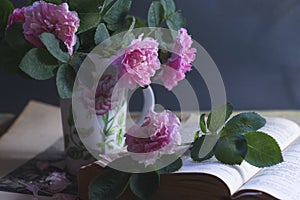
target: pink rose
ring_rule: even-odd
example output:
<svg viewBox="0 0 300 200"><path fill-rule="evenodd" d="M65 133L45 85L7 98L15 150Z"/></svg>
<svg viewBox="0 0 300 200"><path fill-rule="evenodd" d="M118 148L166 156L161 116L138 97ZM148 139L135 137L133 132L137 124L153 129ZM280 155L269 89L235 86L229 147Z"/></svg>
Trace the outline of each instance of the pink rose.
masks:
<svg viewBox="0 0 300 200"><path fill-rule="evenodd" d="M125 136L126 138L125 142L127 146L127 151L138 154L133 154L133 159L137 160L146 164L147 165L152 164L158 159L160 155L166 154L170 154L175 153L175 148L181 143L181 139L179 131L180 122L176 115L171 112L167 110L160 113L156 113L153 111L149 111L148 115L145 119L143 126L133 125L127 132Z"/></svg>
<svg viewBox="0 0 300 200"><path fill-rule="evenodd" d="M25 20L25 15L24 15L26 7L21 7L23 8L18 8L14 9L13 13L9 15L7 26L7 28L16 22L24 22Z"/></svg>
<svg viewBox="0 0 300 200"><path fill-rule="evenodd" d="M95 95L95 105L96 115L103 115L109 111L115 108L118 98L113 95L114 88L116 84L116 77L115 77L111 74L104 74L101 78L98 84Z"/></svg>
<svg viewBox="0 0 300 200"><path fill-rule="evenodd" d="M87 88L82 82L80 85L82 88L82 100L85 107L92 112L94 109L95 111L97 116L106 114L108 111L113 110L116 106L118 102L120 93L121 90L119 88L115 87L117 83L117 76L115 72L105 72L101 77L97 85L92 88ZM93 105L93 98L95 98L95 102Z"/></svg>
<svg viewBox="0 0 300 200"><path fill-rule="evenodd" d="M119 84L121 87L133 89L135 88L137 84L142 87L148 86L151 82L150 78L154 76L156 71L160 68L160 62L158 58L158 42L152 38L148 37L142 39L143 35L142 33L137 39L133 40L131 44L124 50L119 51L118 55L122 55L113 64L120 66Z"/></svg>
<svg viewBox="0 0 300 200"><path fill-rule="evenodd" d="M191 70L192 65L191 64L195 59L196 48L191 48L192 42L193 42L190 35L188 35L187 30L183 28L182 28L178 31L178 35L176 38L173 50L172 56L168 59L167 63L163 67L162 71L159 73L158 78L162 80L165 86L168 90L170 90L177 85L177 83L185 78L185 73Z"/></svg>
<svg viewBox="0 0 300 200"><path fill-rule="evenodd" d="M49 186L48 190L53 193L58 193L62 191L67 188L68 185L70 185L70 183L68 179L66 177L65 173L53 172L45 179L45 181L49 181Z"/></svg>
<svg viewBox="0 0 300 200"><path fill-rule="evenodd" d="M38 47L45 47L40 40L39 37L42 33L47 32L54 34L57 38L61 40L66 46L70 55L74 54L73 53L73 47L76 42L76 38L75 34L79 26L79 19L77 13L69 11L68 4L66 3L59 5L39 1L30 6L25 9L25 21L23 27L24 31L24 35L27 40L33 44Z"/></svg>

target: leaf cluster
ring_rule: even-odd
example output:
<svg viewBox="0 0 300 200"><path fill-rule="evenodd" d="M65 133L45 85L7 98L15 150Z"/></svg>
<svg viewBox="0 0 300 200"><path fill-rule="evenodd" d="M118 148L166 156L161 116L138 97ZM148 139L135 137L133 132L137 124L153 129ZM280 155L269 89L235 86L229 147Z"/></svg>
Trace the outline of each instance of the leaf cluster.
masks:
<svg viewBox="0 0 300 200"><path fill-rule="evenodd" d="M247 162L257 167L268 167L279 163L283 161L281 151L275 139L269 135L259 130L261 128L265 125L266 120L258 114L254 112L246 112L238 114L231 118L233 106L229 103L214 109L207 116L204 114L200 116L200 123L199 121L200 130L195 135L193 145L191 148L191 158L195 161L200 162L209 159L214 156L222 163L231 165L240 164L245 160Z"/></svg>
<svg viewBox="0 0 300 200"><path fill-rule="evenodd" d="M157 27L162 26L165 22L168 28L176 31L185 26L185 19L184 19L180 10L176 10L175 4L173 0L162 0L158 1L154 1L152 2L148 11L148 16L147 20L149 28L150 27Z"/></svg>
<svg viewBox="0 0 300 200"><path fill-rule="evenodd" d="M140 165L129 157L121 158L114 161L108 166L96 177L92 181L89 186L89 192L88 192L90 200L98 200L102 199L111 200L115 199L119 197L127 190L131 190L134 195L143 200L152 199L159 187L161 174L170 173L174 172L181 168L182 164L181 158L176 155L164 155L161 159L156 162L161 162L163 158L167 160L169 159L176 160L167 166L156 171L156 164L146 167L154 170L144 173L131 173L119 171L109 166L113 166L119 162L126 160L126 163Z"/></svg>
<svg viewBox="0 0 300 200"><path fill-rule="evenodd" d="M153 1L148 11L148 19L144 20L138 17L132 16L129 14L133 0L77 0L67 1L71 10L75 10L78 14L80 19L80 25L79 30L76 34L77 38L77 42L74 48L74 53L71 57L67 52L65 45L51 33L44 33L39 36L46 49L36 48L25 39L23 33L23 24L20 22L15 23L6 29L8 17L12 12L14 8L9 0L1 0L0 5L0 66L2 70L14 73L19 73L29 78L39 80L45 80L56 76L56 83L58 92L61 98L70 98L71 96L76 74L88 53L98 45L107 40L110 36L127 30L129 32L124 36L123 41L118 41L117 44L110 44L111 48L104 48L111 55L117 48L113 45L128 45L132 39L130 33L132 29L141 27L152 26L152 27L165 25L171 29L176 30L185 25L181 12L175 8L175 4L173 0L165 0ZM47 3L60 4L66 1L56 0L46 0ZM36 0L28 0L29 5L33 4Z"/></svg>

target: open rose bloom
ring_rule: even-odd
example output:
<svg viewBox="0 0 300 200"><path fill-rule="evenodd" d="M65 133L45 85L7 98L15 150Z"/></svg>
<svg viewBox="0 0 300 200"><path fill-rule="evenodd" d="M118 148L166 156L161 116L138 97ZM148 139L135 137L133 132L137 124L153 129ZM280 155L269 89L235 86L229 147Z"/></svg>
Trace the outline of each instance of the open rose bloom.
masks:
<svg viewBox="0 0 300 200"><path fill-rule="evenodd" d="M142 33L137 39L133 40L131 44L123 50L118 51L118 57L114 64L120 67L119 81L119 85L125 88L134 89L138 85L144 87L150 84L151 82L150 78L155 75L156 70L160 69L160 62L158 58L158 43L155 39L148 37L144 38Z"/></svg>
<svg viewBox="0 0 300 200"><path fill-rule="evenodd" d="M132 158L146 165L154 164L156 160L160 158L160 156L167 154L172 154L176 152L176 148L181 142L181 137L179 131L180 124L179 120L176 115L169 111L167 110L160 113L157 113L153 111L149 111L148 116L146 117L142 126L136 125L132 126L126 133L126 138L125 142L127 146L127 150L132 153Z"/></svg>
<svg viewBox="0 0 300 200"><path fill-rule="evenodd" d="M73 47L76 42L76 37L75 33L77 32L79 25L79 19L77 13L70 11L67 3L65 3L58 5L53 4L42 1L36 1L32 6L24 7L20 9L16 8L9 17L7 27L11 26L14 22L24 22L23 26L24 34L25 39L27 40L35 46L43 48L44 46L39 37L43 32L51 33L53 34L64 43L70 55L74 54L73 53Z"/></svg>
<svg viewBox="0 0 300 200"><path fill-rule="evenodd" d="M195 60L196 54L196 49L191 47L193 42L192 39L190 35L188 35L187 30L183 28L181 28L178 32L178 36L176 37L174 45L172 54L171 56L163 66L162 71L159 73L158 78L161 79L167 89L170 90L177 85L179 81L183 80L185 77L185 73L191 70L193 68L192 67L191 63Z"/></svg>

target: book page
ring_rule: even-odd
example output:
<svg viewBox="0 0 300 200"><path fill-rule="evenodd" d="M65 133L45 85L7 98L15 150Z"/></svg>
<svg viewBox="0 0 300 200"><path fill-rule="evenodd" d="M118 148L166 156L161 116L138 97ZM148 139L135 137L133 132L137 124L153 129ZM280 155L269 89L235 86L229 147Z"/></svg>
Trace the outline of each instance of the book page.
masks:
<svg viewBox="0 0 300 200"><path fill-rule="evenodd" d="M240 165L231 166L219 163L215 158L205 162L198 163L194 162L188 157L185 157L183 167L177 173L205 173L213 175L218 177L225 182L229 188L232 195L236 191L246 182L258 172L262 169L252 166L245 162ZM259 130L269 134L275 138L279 144L282 150L284 149L297 138L300 134L300 130L299 126L295 123L289 120L278 118L267 118L267 122L265 126ZM299 163L300 165L300 158Z"/></svg>
<svg viewBox="0 0 300 200"><path fill-rule="evenodd" d="M245 184L240 190L252 189L262 191L271 195L279 199L294 200L300 200L300 189L299 191L300 183L300 139L297 139L296 142L289 146L283 154L284 162L279 164L263 170Z"/></svg>
<svg viewBox="0 0 300 200"><path fill-rule="evenodd" d="M62 129L61 116L60 109L57 107L42 103L34 101L30 101L24 110L18 117L14 123L4 135L0 137L0 178L4 176L25 163L54 144L57 140L63 136Z"/></svg>

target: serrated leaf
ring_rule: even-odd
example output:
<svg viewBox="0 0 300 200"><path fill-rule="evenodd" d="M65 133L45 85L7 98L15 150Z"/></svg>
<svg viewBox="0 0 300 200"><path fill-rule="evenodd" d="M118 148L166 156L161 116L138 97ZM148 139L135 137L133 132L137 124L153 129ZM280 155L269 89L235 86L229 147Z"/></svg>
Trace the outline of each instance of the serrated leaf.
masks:
<svg viewBox="0 0 300 200"><path fill-rule="evenodd" d="M67 64L62 64L59 68L57 72L56 81L56 85L58 90L59 96L63 99L72 97L72 92L74 83L76 76L76 75L73 69Z"/></svg>
<svg viewBox="0 0 300 200"><path fill-rule="evenodd" d="M254 132L261 128L265 125L266 121L265 119L256 113L254 112L245 112L247 113L242 113L235 116L229 120L226 124L224 128L228 133L238 133L242 134L250 132Z"/></svg>
<svg viewBox="0 0 300 200"><path fill-rule="evenodd" d="M57 68L58 68L58 64L56 59L45 49L34 48L29 51L23 58L19 66L21 70L31 77L38 80L45 80L50 78L54 76Z"/></svg>
<svg viewBox="0 0 300 200"><path fill-rule="evenodd" d="M70 58L69 54L61 49L61 48L63 44L60 40L56 38L56 36L50 33L44 32L46 33L42 33L39 37L42 42L50 53L57 59L62 62L66 63L68 62Z"/></svg>
<svg viewBox="0 0 300 200"><path fill-rule="evenodd" d="M164 18L164 10L163 6L160 2L156 1L153 1L150 6L149 10L148 11L148 26L151 27L159 27L162 22Z"/></svg>
<svg viewBox="0 0 300 200"><path fill-rule="evenodd" d="M156 192L158 190L160 178L159 173L156 171L151 171L153 172L144 173L140 173L132 174L132 176L130 178L130 187L132 191L135 195L143 200L146 200L152 197Z"/></svg>
<svg viewBox="0 0 300 200"><path fill-rule="evenodd" d="M199 124L200 128L203 133L206 133L207 131L205 120L205 118L206 114L202 114L200 117L200 121Z"/></svg>
<svg viewBox="0 0 300 200"><path fill-rule="evenodd" d="M94 40L95 38L95 44L98 45L102 42L110 37L110 35L104 23L100 23L97 28L96 30Z"/></svg>
<svg viewBox="0 0 300 200"><path fill-rule="evenodd" d="M9 44L11 48L17 51L24 53L31 49L33 46L24 38L23 29L23 23L19 22L17 22L13 24L6 30L5 37L5 41Z"/></svg>
<svg viewBox="0 0 300 200"><path fill-rule="evenodd" d="M4 35L7 25L9 15L11 14L14 8L13 4L8 0L1 0L0 3L0 40L2 40L4 36Z"/></svg>
<svg viewBox="0 0 300 200"><path fill-rule="evenodd" d="M164 174L171 173L177 171L181 168L183 163L181 158L177 155L173 154L171 155L163 155L154 165L158 164L158 166L162 166L163 163L168 163L172 161L174 161L168 165L158 170L160 174Z"/></svg>
<svg viewBox="0 0 300 200"><path fill-rule="evenodd" d="M229 135L221 136L218 141L215 147L214 152L216 157L220 162L231 165L237 164L241 164L241 163L246 155L247 151L247 144L246 140L244 136L239 134L231 134Z"/></svg>
<svg viewBox="0 0 300 200"><path fill-rule="evenodd" d="M117 24L122 23L122 22L125 18L125 17L129 11L131 7L132 1L133 0L117 0L110 8L105 14L103 17L103 19L106 23L111 24Z"/></svg>
<svg viewBox="0 0 300 200"><path fill-rule="evenodd" d="M88 194L89 196L89 200L97 200L102 199L109 200L113 200L115 199L123 193L126 189L129 181L130 175L131 174L119 171L109 168L105 168L97 177L93 179L89 186Z"/></svg>
<svg viewBox="0 0 300 200"><path fill-rule="evenodd" d="M100 15L99 8L103 2L103 0L71 0L70 2L69 0L70 10L74 10L78 13L80 20L80 26L78 30L80 31L83 30L96 26L97 22L99 21Z"/></svg>
<svg viewBox="0 0 300 200"><path fill-rule="evenodd" d="M211 158L214 154L213 149L217 141L217 136L207 135L202 135L202 136L198 138L195 140L191 149L191 158L195 161L200 162ZM204 140L205 142L205 146L203 146Z"/></svg>
<svg viewBox="0 0 300 200"><path fill-rule="evenodd" d="M168 28L176 31L183 27L185 27L185 20L180 12L178 12L178 11L174 13L168 17L166 21Z"/></svg>
<svg viewBox="0 0 300 200"><path fill-rule="evenodd" d="M226 104L215 108L210 112L208 116L207 123L208 129L212 132L214 132L218 130L221 126L225 124L225 123L232 113L233 107L230 103L226 103Z"/></svg>
<svg viewBox="0 0 300 200"><path fill-rule="evenodd" d="M165 17L166 18L170 15L175 12L175 4L173 0L160 0L161 3L164 9Z"/></svg>
<svg viewBox="0 0 300 200"><path fill-rule="evenodd" d="M244 135L246 139L248 148L248 151L246 155L245 160L252 165L256 166L257 167L268 167L279 163L283 161L283 159L280 148L276 140L267 134L262 132L251 132Z"/></svg>

